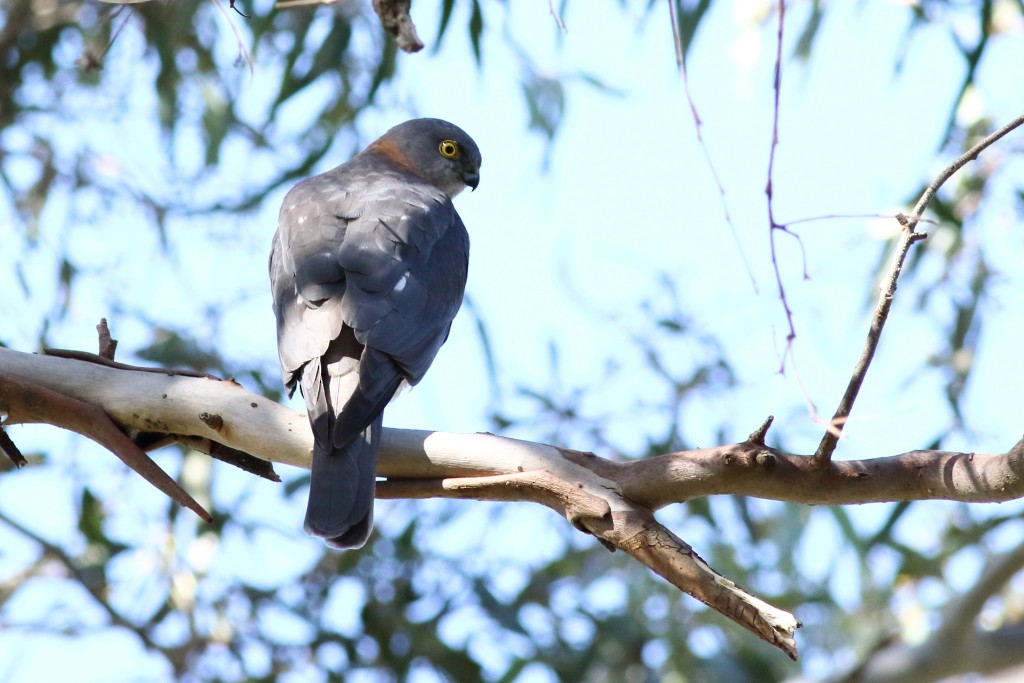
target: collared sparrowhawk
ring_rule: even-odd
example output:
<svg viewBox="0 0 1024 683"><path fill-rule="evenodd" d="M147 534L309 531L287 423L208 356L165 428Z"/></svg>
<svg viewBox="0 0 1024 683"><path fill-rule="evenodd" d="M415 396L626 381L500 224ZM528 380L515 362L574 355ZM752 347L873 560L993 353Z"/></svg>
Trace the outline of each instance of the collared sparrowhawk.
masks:
<svg viewBox="0 0 1024 683"><path fill-rule="evenodd" d="M459 127L440 119L416 119L397 125L345 164L296 184L284 199L269 261L281 373L290 396L298 385L305 400L314 438L311 481L305 524L305 532L324 538L329 546L342 548L363 546L371 530L377 454L381 435L383 410L404 382L414 385L421 380L449 333L451 323L461 304L467 278L469 237L451 199L466 187L477 188L482 155L474 141Z"/></svg>

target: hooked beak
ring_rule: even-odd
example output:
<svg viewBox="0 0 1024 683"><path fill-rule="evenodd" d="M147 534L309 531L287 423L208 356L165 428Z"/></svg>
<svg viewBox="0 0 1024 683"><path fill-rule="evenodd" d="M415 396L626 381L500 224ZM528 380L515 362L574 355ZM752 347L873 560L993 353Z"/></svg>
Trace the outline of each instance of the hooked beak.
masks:
<svg viewBox="0 0 1024 683"><path fill-rule="evenodd" d="M479 172L467 172L462 175L464 183L474 191L478 187L480 178Z"/></svg>

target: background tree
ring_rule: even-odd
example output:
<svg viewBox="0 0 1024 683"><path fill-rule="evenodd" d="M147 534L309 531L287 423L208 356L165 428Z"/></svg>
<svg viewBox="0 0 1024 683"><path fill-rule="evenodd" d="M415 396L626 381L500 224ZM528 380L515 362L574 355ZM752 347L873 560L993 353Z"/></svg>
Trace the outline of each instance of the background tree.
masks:
<svg viewBox="0 0 1024 683"><path fill-rule="evenodd" d="M332 165L409 111L445 115L475 134L486 154L482 189L461 209L474 235L472 301L433 375L448 380L422 387L388 418L393 425L495 431L625 458L740 440L769 412L777 413L776 446L812 451L823 428L805 405L814 400L825 414L839 395L862 339L872 259L882 262L892 221L862 225L834 220L798 227L813 282L801 286L798 245L776 237L798 337L786 376L774 379L787 321L771 290L762 191L771 130L774 9L754 4L733 28L726 5L676 6L706 148L722 179L733 227L726 222L677 80L665 111L648 95L672 77L672 41L662 2L640 11L579 4L556 8L570 32L563 35L541 3L444 2L415 11L433 55L400 56L365 3L279 9L257 2L239 18L222 5L181 2L125 6L12 1L0 4L0 170L7 194L2 213L3 342L15 348L93 347L92 325L105 314L122 342L120 357L216 372L279 400L263 262L281 193L292 180ZM298 534L304 473L288 470L276 489L191 452L158 458L215 516L209 527L162 500L90 444L27 428L10 431L40 466L1 480L3 665L9 678L36 680L68 667L80 678L467 680L779 680L802 672L770 648L539 510L474 503L400 502L382 512L375 542L362 553L330 554ZM911 502L860 509L825 508L725 497L692 500L660 514L717 569L802 618L803 675L868 680L921 680L1015 664L979 646L978 631L1008 639L994 651L1017 653L1019 508ZM912 201L944 163L1022 108L1012 59L1021 52L1019 6L1008 2L962 6L939 2L906 7L794 5L786 16L775 209L785 219L836 213L873 213ZM937 223L913 253L893 317L889 354L880 357L849 431L855 450L876 455L923 447L1002 451L1019 435L1010 388L1020 375L1011 343L1019 334L1019 166L1009 141L957 175L932 205ZM577 67L612 45L620 66ZM536 171L546 160L552 193L537 192ZM647 69L664 69L647 90L637 79ZM581 123L615 105L599 130ZM525 95L522 111L508 105L516 87ZM754 295L741 252L761 289Z"/></svg>

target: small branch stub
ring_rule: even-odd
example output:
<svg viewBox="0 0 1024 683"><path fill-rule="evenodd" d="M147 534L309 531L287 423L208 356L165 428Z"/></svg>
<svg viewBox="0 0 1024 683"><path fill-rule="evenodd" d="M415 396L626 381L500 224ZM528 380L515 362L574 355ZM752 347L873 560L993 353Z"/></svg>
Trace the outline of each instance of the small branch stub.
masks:
<svg viewBox="0 0 1024 683"><path fill-rule="evenodd" d="M199 418L201 421L212 429L219 432L224 428L224 420L219 414L206 412L204 411L199 414Z"/></svg>
<svg viewBox="0 0 1024 683"><path fill-rule="evenodd" d="M99 348L98 349L98 355L110 361L114 360L118 342L111 335L106 318L102 318L96 327L98 335Z"/></svg>
<svg viewBox="0 0 1024 683"><path fill-rule="evenodd" d="M424 45L419 38L414 24L410 15L411 0L373 0L373 7L386 31L395 38L397 45L402 51L411 53L422 50Z"/></svg>
<svg viewBox="0 0 1024 683"><path fill-rule="evenodd" d="M766 446L765 439L768 431L774 420L774 415L769 415L761 425L753 432L748 437L747 442L750 443L762 446Z"/></svg>

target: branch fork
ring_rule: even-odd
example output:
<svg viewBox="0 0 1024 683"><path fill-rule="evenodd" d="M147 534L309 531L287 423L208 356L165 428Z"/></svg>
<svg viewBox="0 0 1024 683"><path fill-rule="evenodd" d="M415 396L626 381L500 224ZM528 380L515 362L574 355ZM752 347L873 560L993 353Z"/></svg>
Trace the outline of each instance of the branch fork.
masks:
<svg viewBox="0 0 1024 683"><path fill-rule="evenodd" d="M499 442L498 447L489 449L481 442L476 447L482 452L499 455L485 459L494 474L426 479L416 478L416 468L378 468L388 479L378 483L377 494L379 498L412 498L443 497L498 501L529 501L547 506L567 519L576 528L595 537L610 551L621 550L678 588L721 613L796 659L797 651L794 635L800 624L793 616L756 598L713 570L688 544L657 521L651 509L629 498L615 475L623 470L615 464L587 453L481 434L472 436L477 443L485 439ZM430 439L457 439L458 435L435 434ZM754 433L765 435L770 419ZM453 447L446 443L441 447L448 451ZM621 468L634 463L622 463Z"/></svg>
<svg viewBox="0 0 1024 683"><path fill-rule="evenodd" d="M626 553L681 589L795 657L794 634L799 624L792 615L769 605L713 571L688 544L658 522L653 512L668 505L708 495L736 494L797 503L838 505L925 499L992 502L1024 497L1024 440L1000 455L939 451L914 451L883 457L833 462L820 469L809 456L788 453L765 445L770 417L743 442L662 455L635 461L613 462L588 453L485 434L456 434L385 428L378 467L378 498L422 498L433 497L537 502L550 508L609 547ZM98 425L105 414L119 430L149 434L160 424L165 439L210 452L222 447L252 458L310 468L312 437L305 414L255 395L233 382L150 371L71 358L34 355L0 348L0 379L8 390L0 393L0 408L16 421L40 421L88 434L95 427L77 417L88 413L58 410L53 404L39 403L35 414L21 407L36 386L91 405ZM161 443L160 437L145 446Z"/></svg>
<svg viewBox="0 0 1024 683"><path fill-rule="evenodd" d="M926 189L918 201L909 217L901 213L895 218L903 229L891 265L883 280L884 284L870 324L866 342L856 363L848 385L814 455L814 466L820 469L828 466L851 412L875 353L894 298L898 280L910 249L916 242L926 239L927 233L915 231L929 203L944 183L969 162L976 159L982 151L1024 123L1024 114L1011 121L981 140L945 168Z"/></svg>
<svg viewBox="0 0 1024 683"><path fill-rule="evenodd" d="M589 454L483 434L457 435L386 430L377 474L388 478L377 486L378 497L437 497L533 501L549 507L612 550L621 549L683 591L700 600L796 659L795 631L801 624L790 614L757 599L711 569L688 544L658 522L652 512L662 505L717 493L743 493L777 499L831 504L933 498L996 501L1024 496L1024 440L1005 454L989 455L920 451L866 461L833 463L831 458L877 347L909 248L927 235L915 231L927 204L945 181L988 146L1024 123L1023 115L978 143L953 163L927 188L910 217L898 216L903 232L868 332L868 338L840 404L815 454L809 458L774 450L764 444L771 416L743 443L616 464ZM100 443L164 493L210 523L211 515L146 455L140 443L152 448L171 442L183 443L272 479L277 475L252 465L258 459L310 467L312 439L306 416L250 393L235 383L163 370L128 367L112 360L116 343L101 320L99 356L72 352L40 357L0 348L0 449L20 468L26 461L4 428L16 423L39 422L69 429ZM771 162L767 192L772 233L779 227L772 215ZM780 294L792 329L792 319L779 278ZM775 91L779 97L778 64Z"/></svg>
<svg viewBox="0 0 1024 683"><path fill-rule="evenodd" d="M435 497L537 502L559 513L578 529L594 536L609 550L621 550L673 584L796 658L795 630L800 624L793 616L754 597L714 571L687 544L658 522L652 511L663 504L662 498L649 496L652 469L631 478L640 463L613 463L591 454L486 434L455 434L385 429L379 463L378 498L420 498ZM163 492L207 519L200 507L147 457L136 441L149 448L177 442L222 457L225 450L247 458L311 467L312 436L305 415L246 391L234 382L134 368L110 361L93 362L93 358L32 355L0 348L0 409L10 413L9 422L42 422L77 431L107 446ZM35 412L25 409L26 397L44 394L59 397L60 403L43 401ZM748 444L731 456L746 452L754 462L764 443ZM766 424L754 433L764 435ZM125 432L139 435L135 442ZM103 438L95 438L102 426ZM693 496L685 492L677 500Z"/></svg>

